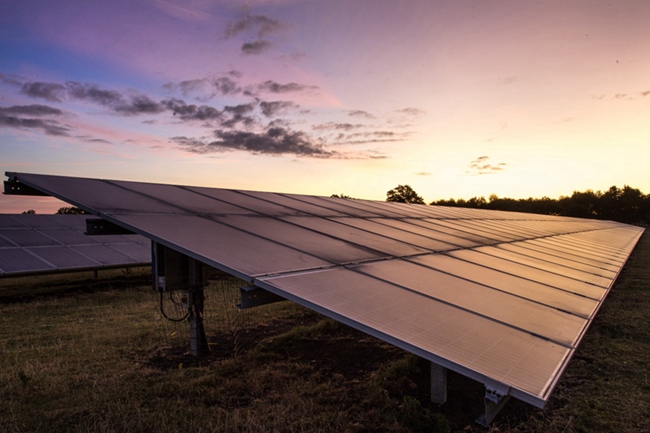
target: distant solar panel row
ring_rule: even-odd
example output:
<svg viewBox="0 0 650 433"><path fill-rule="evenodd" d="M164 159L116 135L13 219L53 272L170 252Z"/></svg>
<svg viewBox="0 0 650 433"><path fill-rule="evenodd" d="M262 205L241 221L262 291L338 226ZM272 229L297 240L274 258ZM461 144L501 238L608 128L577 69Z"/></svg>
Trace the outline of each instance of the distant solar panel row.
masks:
<svg viewBox="0 0 650 433"><path fill-rule="evenodd" d="M146 265L150 263L150 241L138 235L85 236L84 232L86 228L86 215L47 215L25 214L16 215L0 214L0 276L4 277L63 271L91 269L99 269L108 267Z"/></svg>
<svg viewBox="0 0 650 433"><path fill-rule="evenodd" d="M10 179L45 192L267 290L304 305L460 373L486 383L497 383L509 389L509 395L542 407L600 305L642 233L643 229L613 222L505 212L207 188L10 173Z"/></svg>

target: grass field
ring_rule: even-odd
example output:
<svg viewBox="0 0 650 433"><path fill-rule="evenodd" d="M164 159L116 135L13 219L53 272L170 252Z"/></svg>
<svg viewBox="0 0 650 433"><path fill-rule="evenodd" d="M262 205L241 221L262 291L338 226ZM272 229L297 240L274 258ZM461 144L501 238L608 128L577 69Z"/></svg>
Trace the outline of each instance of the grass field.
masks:
<svg viewBox="0 0 650 433"><path fill-rule="evenodd" d="M428 363L389 345L288 302L240 312L233 308L238 282L231 280L218 281L206 290L206 326L212 354L200 360L187 355L187 323L174 324L160 319L157 300L141 271L112 271L96 281L84 274L0 280L0 432L56 432L79 431L102 432L440 432L649 432L650 424L650 233L644 234L544 410L511 400L488 430L471 421L482 411L482 385L450 372L448 403L440 408L429 403Z"/></svg>

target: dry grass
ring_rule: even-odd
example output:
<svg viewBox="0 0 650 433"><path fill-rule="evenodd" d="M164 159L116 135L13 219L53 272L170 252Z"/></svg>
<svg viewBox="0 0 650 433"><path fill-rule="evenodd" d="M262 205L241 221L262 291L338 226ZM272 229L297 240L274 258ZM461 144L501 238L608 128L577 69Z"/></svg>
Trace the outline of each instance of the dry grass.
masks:
<svg viewBox="0 0 650 433"><path fill-rule="evenodd" d="M0 432L132 432L171 431L204 432L378 432L487 431L470 421L482 410L482 385L452 373L449 377L449 402L441 408L428 403L428 364L404 352L291 303L281 303L242 313L233 308L237 282L223 279L208 290L206 326L212 349L211 356L198 360L187 355L187 323L176 325L160 320L156 297L146 285L115 289L108 285L96 290L37 297L27 301L0 304ZM650 357L650 232L644 236L543 411L512 399L487 432L649 432L650 390L648 361Z"/></svg>

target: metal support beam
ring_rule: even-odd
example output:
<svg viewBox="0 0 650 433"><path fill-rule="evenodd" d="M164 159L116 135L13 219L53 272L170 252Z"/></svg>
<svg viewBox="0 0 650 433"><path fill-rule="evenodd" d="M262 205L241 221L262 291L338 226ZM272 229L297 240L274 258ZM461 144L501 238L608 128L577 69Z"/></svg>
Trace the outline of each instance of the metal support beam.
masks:
<svg viewBox="0 0 650 433"><path fill-rule="evenodd" d="M509 399L509 387L503 384L495 383L493 384L486 384L486 391L484 399L485 412L476 419L477 423L487 428L491 422L505 405Z"/></svg>
<svg viewBox="0 0 650 433"><path fill-rule="evenodd" d="M246 309L268 304L283 301L287 299L255 286L247 286L240 288L240 297L241 301L237 308Z"/></svg>
<svg viewBox="0 0 650 433"><path fill-rule="evenodd" d="M10 180L4 181L4 194L9 195L37 196L49 196L49 195L31 187L14 180Z"/></svg>
<svg viewBox="0 0 650 433"><path fill-rule="evenodd" d="M93 218L95 219L86 219L86 230L85 234L94 236L99 235L123 235L136 234L129 230L105 220L101 219Z"/></svg>
<svg viewBox="0 0 650 433"><path fill-rule="evenodd" d="M188 319L190 326L190 353L194 356L203 356L209 353L209 347L203 323L204 295L203 284L204 286L204 267L203 263L187 256L188 264L188 281L190 288L189 295L189 314Z"/></svg>
<svg viewBox="0 0 650 433"><path fill-rule="evenodd" d="M447 369L438 364L431 362L431 402L435 404L441 405L446 403L447 399Z"/></svg>
<svg viewBox="0 0 650 433"><path fill-rule="evenodd" d="M204 299L204 285L207 278L207 267L202 262L152 241L152 268L154 289L160 292L169 291L182 291L181 304L187 311L187 319L189 323L190 353L194 356L203 356L210 352L203 323ZM161 293L161 309L163 299Z"/></svg>

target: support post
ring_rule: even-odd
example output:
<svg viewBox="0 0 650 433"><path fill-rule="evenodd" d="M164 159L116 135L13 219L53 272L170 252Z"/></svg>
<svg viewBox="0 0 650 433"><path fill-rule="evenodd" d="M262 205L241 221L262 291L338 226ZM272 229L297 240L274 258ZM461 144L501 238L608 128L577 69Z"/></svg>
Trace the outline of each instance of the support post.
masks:
<svg viewBox="0 0 650 433"><path fill-rule="evenodd" d="M192 258L188 257L188 282L190 287L188 304L189 312L188 319L190 326L190 353L194 356L203 356L209 353L209 347L203 323L204 293L203 286L203 263Z"/></svg>
<svg viewBox="0 0 650 433"><path fill-rule="evenodd" d="M447 402L447 369L431 361L431 402L435 404L441 405Z"/></svg>
<svg viewBox="0 0 650 433"><path fill-rule="evenodd" d="M476 419L477 423L485 427L489 427L489 425L505 405L509 399L509 388L507 385L499 384L486 384L486 391L484 399L485 412Z"/></svg>

